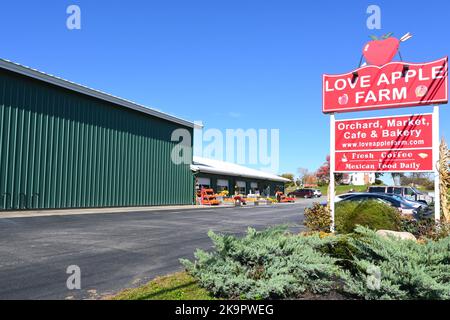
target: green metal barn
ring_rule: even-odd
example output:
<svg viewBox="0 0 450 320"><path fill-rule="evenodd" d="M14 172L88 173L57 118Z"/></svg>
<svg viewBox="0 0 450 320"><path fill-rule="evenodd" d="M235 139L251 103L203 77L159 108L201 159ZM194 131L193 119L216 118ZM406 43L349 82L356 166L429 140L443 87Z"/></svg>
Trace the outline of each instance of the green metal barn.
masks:
<svg viewBox="0 0 450 320"><path fill-rule="evenodd" d="M187 129L192 138L194 124L158 111L58 78L0 59L0 210L76 208L192 204L195 185L189 163L177 165L171 161L171 151L178 142L171 141L172 132L177 129Z"/></svg>

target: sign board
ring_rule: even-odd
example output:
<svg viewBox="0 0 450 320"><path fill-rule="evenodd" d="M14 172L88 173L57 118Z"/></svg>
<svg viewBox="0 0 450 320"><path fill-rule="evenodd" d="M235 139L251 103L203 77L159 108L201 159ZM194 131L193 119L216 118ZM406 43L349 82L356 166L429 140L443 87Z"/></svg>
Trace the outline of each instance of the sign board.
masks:
<svg viewBox="0 0 450 320"><path fill-rule="evenodd" d="M433 171L433 114L420 114L416 115L395 116L335 121L335 172L414 172Z"/></svg>
<svg viewBox="0 0 450 320"><path fill-rule="evenodd" d="M366 66L349 73L337 75L323 75L323 98L322 109L324 113L333 113L404 107L448 103L448 57L431 62L418 64L402 62L392 62L381 66Z"/></svg>
<svg viewBox="0 0 450 320"><path fill-rule="evenodd" d="M330 167L329 206L331 218L330 230L334 233L335 215L334 199L335 193L335 172L434 172L435 195L439 194L440 187L439 168L439 104L448 104L448 57L426 63L390 62L399 51L400 44L413 37L409 32L399 39L393 37L391 32L379 38L375 36L363 47L363 55L368 65L346 74L334 75L323 75L322 92L322 112L330 114ZM335 113L340 113L425 105L434 105L432 114L427 114L346 120L335 121ZM440 201L435 201L435 220L440 221Z"/></svg>
<svg viewBox="0 0 450 320"><path fill-rule="evenodd" d="M432 149L416 149L414 150L390 150L380 151L376 150L360 151L346 153L336 153L335 163L336 161L335 172L427 172L432 171L433 166L432 155Z"/></svg>

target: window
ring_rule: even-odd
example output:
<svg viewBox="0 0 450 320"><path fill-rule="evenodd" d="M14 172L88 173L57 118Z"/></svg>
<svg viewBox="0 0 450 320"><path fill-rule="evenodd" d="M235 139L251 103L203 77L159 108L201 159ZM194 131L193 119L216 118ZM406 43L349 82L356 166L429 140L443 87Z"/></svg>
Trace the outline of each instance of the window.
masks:
<svg viewBox="0 0 450 320"><path fill-rule="evenodd" d="M236 184L235 192L237 192L239 194L245 195L246 193L246 185L245 181L237 181Z"/></svg>
<svg viewBox="0 0 450 320"><path fill-rule="evenodd" d="M228 180L224 179L218 179L217 182L217 192L221 192L226 190L227 192L229 189L229 184Z"/></svg>
<svg viewBox="0 0 450 320"><path fill-rule="evenodd" d="M409 188L405 188L404 193L404 197L411 200L416 200L416 198L417 196L415 191L413 190L415 189Z"/></svg>
<svg viewBox="0 0 450 320"><path fill-rule="evenodd" d="M386 191L385 188L386 187L370 187L369 190L369 192L374 193L384 193ZM388 193L392 193L392 191L389 191L389 188L388 191Z"/></svg>
<svg viewBox="0 0 450 320"><path fill-rule="evenodd" d="M199 177L198 176L196 185L197 189L201 190L203 188L210 188L211 184L211 180L212 179L208 178Z"/></svg>
<svg viewBox="0 0 450 320"><path fill-rule="evenodd" d="M419 195L423 194L423 192L414 187L410 187L410 189L414 192L411 194L416 195L416 194Z"/></svg>
<svg viewBox="0 0 450 320"><path fill-rule="evenodd" d="M259 193L258 184L257 182L251 182L250 184L250 188L249 193L256 194L258 191Z"/></svg>
<svg viewBox="0 0 450 320"><path fill-rule="evenodd" d="M412 196L416 195L415 194L414 190L411 188L406 188L405 191L405 195Z"/></svg>

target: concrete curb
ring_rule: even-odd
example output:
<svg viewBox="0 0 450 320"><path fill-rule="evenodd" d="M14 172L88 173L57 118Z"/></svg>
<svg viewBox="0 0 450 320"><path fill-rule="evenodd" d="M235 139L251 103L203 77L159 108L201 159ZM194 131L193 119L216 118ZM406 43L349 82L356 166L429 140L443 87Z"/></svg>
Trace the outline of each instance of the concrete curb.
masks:
<svg viewBox="0 0 450 320"><path fill-rule="evenodd" d="M234 204L223 204L219 206L195 205L162 206L134 207L119 207L97 208L75 209L68 209L36 210L10 211L0 211L0 219L37 217L56 216L84 215L87 214L101 214L146 212L150 213L155 212L177 210L186 210L184 211L199 209L210 209L231 208L235 208ZM247 205L242 205L241 208L250 207L269 207L273 205L287 205L283 203L278 204L262 204L256 205L250 201Z"/></svg>
<svg viewBox="0 0 450 320"><path fill-rule="evenodd" d="M97 208L75 209L63 209L41 210L34 210L12 211L4 211L0 212L0 219L5 218L32 217L49 216L81 215L86 214L116 213L143 212L165 211L174 210L184 210L203 209L212 208L208 206L184 205L180 205L178 206L159 206L137 207L119 207Z"/></svg>

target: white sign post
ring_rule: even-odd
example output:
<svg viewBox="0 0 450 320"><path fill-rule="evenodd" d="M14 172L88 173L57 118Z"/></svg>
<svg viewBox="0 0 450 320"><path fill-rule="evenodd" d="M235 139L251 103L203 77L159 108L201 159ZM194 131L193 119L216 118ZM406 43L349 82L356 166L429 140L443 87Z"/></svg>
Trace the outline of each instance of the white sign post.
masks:
<svg viewBox="0 0 450 320"><path fill-rule="evenodd" d="M439 148L440 150L439 143L440 145L439 138L439 106L434 106L433 111L433 160L435 165L434 168L434 189L435 195L434 199L435 213L435 221L440 223L440 177L439 170L440 172L439 163Z"/></svg>
<svg viewBox="0 0 450 320"><path fill-rule="evenodd" d="M328 199L331 218L331 223L330 230L333 234L335 230L335 199L334 201L335 195L335 177L334 173L335 169L335 115L331 113L330 118L330 166L329 193Z"/></svg>

